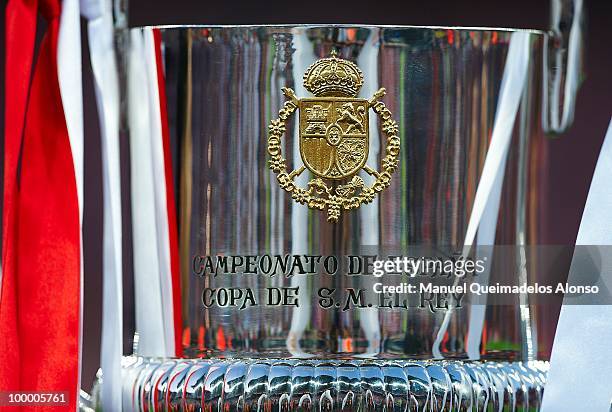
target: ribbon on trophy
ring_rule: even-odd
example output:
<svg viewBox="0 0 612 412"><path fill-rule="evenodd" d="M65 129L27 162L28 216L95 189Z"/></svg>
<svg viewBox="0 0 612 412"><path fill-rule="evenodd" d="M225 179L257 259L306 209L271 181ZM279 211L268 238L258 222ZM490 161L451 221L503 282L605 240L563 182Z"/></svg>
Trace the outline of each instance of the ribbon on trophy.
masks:
<svg viewBox="0 0 612 412"><path fill-rule="evenodd" d="M82 262L83 132L79 0L53 0L11 0L7 6L7 45L6 98L12 103L6 107L2 272L0 295L0 331L1 335L0 390L70 390L69 405L76 408L80 385L82 297ZM155 236L147 237L140 222L134 222L135 254L145 257L147 245L153 245L160 258L157 271L151 274L140 266L135 269L136 282L147 284L136 306L140 353L154 356L175 356L180 354L181 320L176 217L171 182L172 177L160 38L151 30L135 40L136 50L150 63L143 89L133 99L147 98L145 129L133 128L135 136L146 137L146 130L155 130L154 141L132 141L132 160L141 161L150 155L151 173L144 179L136 179L136 186L147 183L154 196L152 219ZM111 410L120 410L122 338L121 204L119 168L119 99L116 58L114 52L111 1L82 1L83 14L87 17L92 66L102 134L104 209L104 301L101 361L106 379L102 389L103 403ZM39 12L47 19L47 32L42 42L30 86L37 20ZM150 309L164 314L162 328L153 325ZM140 208L144 205L142 191L134 190L132 207ZM159 288L152 292L151 284L157 281ZM45 267L43 272L32 267Z"/></svg>
<svg viewBox="0 0 612 412"><path fill-rule="evenodd" d="M81 314L82 256L81 237L83 178L83 139L79 6L77 0L10 0L6 9L6 100L11 103L6 106L2 261L3 271L0 302L0 390L24 390L69 391L69 406L76 408L79 390L79 372L81 337ZM38 13L45 18L47 26L34 66L34 47Z"/></svg>
<svg viewBox="0 0 612 412"><path fill-rule="evenodd" d="M137 353L148 356L180 356L181 316L176 215L173 189L163 70L159 33L150 29L143 33L135 30L130 33L130 51L128 57L128 76L137 76L131 78L127 97L138 110L129 113L132 181L131 200L133 209L139 212L134 214L133 229L134 272L136 288L136 311ZM118 73L118 57L115 53L113 12L111 0L90 0L83 3L83 12L87 18L90 50L102 136L104 212L104 245L103 330L101 348L101 365L103 376L100 393L102 406L109 410L121 410L123 401L121 387L121 364L123 331L122 250L120 162L119 144L120 100Z"/></svg>
<svg viewBox="0 0 612 412"><path fill-rule="evenodd" d="M103 185L103 301L100 361L103 377L100 392L101 404L104 410L121 411L121 363L123 348L123 311L122 232L119 131L119 108L120 104L117 60L114 45L114 32L111 0L82 0L82 13L88 20L87 28L91 62L101 134L102 173Z"/></svg>
<svg viewBox="0 0 612 412"><path fill-rule="evenodd" d="M591 296L585 295L577 302L575 296L570 306L565 298L560 314L552 350L548 380L544 394L542 412L560 412L584 410L584 403L588 398L588 410L596 412L609 412L612 399L612 388L608 380L612 372L612 362L609 355L609 350L612 333L609 322L612 317L612 305L590 305ZM609 290L612 290L612 256L606 253L600 253L596 256L584 256L580 246L590 245L595 253L597 246L608 247L612 244L612 192L609 187L612 176L612 121L608 129L598 160L588 195L576 242L577 247L571 265L568 280L571 284L581 284L581 279L588 276L598 275ZM572 396L567 396L570 387Z"/></svg>
<svg viewBox="0 0 612 412"><path fill-rule="evenodd" d="M493 245L496 231L500 200L506 161L516 117L525 86L529 61L529 34L519 31L512 34L508 51L491 138L482 173L476 192L473 207L469 219L464 242L464 255L468 254L474 244L482 246ZM467 348L470 359L478 359L480 355L480 349L486 306L482 305L472 305L470 312L470 322L467 340ZM432 353L435 358L443 358L440 347L448 328L453 311L447 311L432 347ZM488 272L482 274L482 282L488 282Z"/></svg>
<svg viewBox="0 0 612 412"><path fill-rule="evenodd" d="M474 244L478 255L478 246L494 245L501 191L510 141L522 94L524 90L529 58L528 53L528 36L522 32L514 32L512 36L502 83L492 136L481 178L477 190L464 241L464 254L468 253ZM551 21L552 31L558 40L554 56L554 64L549 63L549 43L544 41L543 62L543 83L542 128L547 132L559 133L567 129L573 120L576 94L580 83L583 21L583 0L551 0ZM485 312L485 306L473 305L470 310L470 322L466 345L469 359L479 359ZM440 346L448 327L451 314L449 311L445 316L433 346L432 351L435 357L441 358ZM521 300L521 317L525 323L530 319L528 302ZM481 276L481 282L488 283L489 267ZM484 254L491 254L491 248L484 248ZM526 354L530 360L533 354L529 348ZM571 22L563 20L571 15ZM524 244L524 240L519 239L519 245ZM531 336L530 341L536 341L535 336ZM565 56L565 46L567 46L567 56Z"/></svg>
<svg viewBox="0 0 612 412"><path fill-rule="evenodd" d="M136 330L138 334L137 353L144 356L181 356L181 306L176 213L172 181L172 171L161 45L159 34L153 28L130 30L130 47L128 59L128 95L129 103L128 120L130 127L131 190L132 210L139 210L133 216L133 242Z"/></svg>

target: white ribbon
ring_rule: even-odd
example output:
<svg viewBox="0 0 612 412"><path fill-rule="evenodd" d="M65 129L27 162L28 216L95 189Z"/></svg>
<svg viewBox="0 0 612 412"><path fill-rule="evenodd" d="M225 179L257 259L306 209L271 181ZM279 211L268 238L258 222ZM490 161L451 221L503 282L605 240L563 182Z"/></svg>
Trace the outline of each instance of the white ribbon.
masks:
<svg viewBox="0 0 612 412"><path fill-rule="evenodd" d="M81 37L79 0L63 0L60 19L57 54L59 87L63 106L74 165L80 218L80 222L82 225L83 201L83 148L84 144L83 133L82 75L81 70Z"/></svg>
<svg viewBox="0 0 612 412"><path fill-rule="evenodd" d="M521 32L514 32L511 37L496 113L491 139L480 180L477 189L471 214L469 219L465 237L463 254L465 256L473 244L478 230L485 216L488 222L484 230L482 241L486 244L493 243L505 166L513 129L521 98L525 85L529 60L529 33ZM468 350L472 356L477 356L480 339L484 322L484 312L487 307L474 305L471 309L471 318L468 336ZM445 334L448 328L452 312L447 311L432 348L432 353L435 358L442 358L440 347Z"/></svg>
<svg viewBox="0 0 612 412"><path fill-rule="evenodd" d="M477 247L476 252L478 259L483 259L491 263L493 256L493 248L491 247L495 242L501 195L505 172L507 156L507 152L497 171L490 195L482 215L476 238ZM466 342L466 349L469 359L475 360L480 359L480 348L486 312L486 305L480 305L472 304L470 307L470 312L468 332ZM479 276L481 284L488 284L489 282L491 265L485 265L484 270ZM479 246L486 246L480 249Z"/></svg>
<svg viewBox="0 0 612 412"><path fill-rule="evenodd" d="M144 28L143 33L148 85L149 89L150 131L149 153L152 157L153 174L155 201L155 224L157 232L157 249L160 270L159 274L163 307L164 329L167 356L175 356L174 323L174 316L172 273L170 261L169 218L167 207L166 172L164 153L162 129L162 121L168 121L161 118L159 85L158 78L158 63L156 57L154 37L152 28Z"/></svg>
<svg viewBox="0 0 612 412"><path fill-rule="evenodd" d="M135 306L136 327L138 343L137 351L140 356L175 356L171 275L169 262L168 219L165 198L165 184L161 124L154 44L151 29L133 29L130 33L130 43L128 77L128 114L130 130L131 177Z"/></svg>
<svg viewBox="0 0 612 412"><path fill-rule="evenodd" d="M496 182L501 183L499 175L503 175L507 156L516 117L526 81L530 50L529 39L529 33L521 32L514 32L511 37L500 93L491 139L480 180L477 189L465 237L464 245L472 245L487 205L495 188Z"/></svg>
<svg viewBox="0 0 612 412"><path fill-rule="evenodd" d="M612 396L612 386L609 381L612 374L612 359L610 353L612 338L612 305L562 305L553 346L547 384L545 388L542 412L570 412L586 410L593 412L608 412L611 406ZM596 167L583 214L577 238L576 245L589 245L610 247L612 243L612 191L609 186L612 179L612 121L606 135ZM610 291L612 289L612 255L600 253L599 274ZM592 269L583 267L575 253L570 270L568 282L572 284L580 284L577 280L586 275L592 274Z"/></svg>
<svg viewBox="0 0 612 412"><path fill-rule="evenodd" d="M83 159L83 149L84 145L81 61L81 38L79 0L63 0L61 10L57 52L58 80L69 140L71 149L75 175L79 216L80 285L79 312L79 365L81 365L82 353L83 285L83 255L82 228L83 206L83 180L84 176ZM79 366L76 393L80 393L81 370Z"/></svg>
<svg viewBox="0 0 612 412"><path fill-rule="evenodd" d="M103 190L103 303L100 359L103 376L101 387L101 405L104 410L121 411L121 368L123 333L122 250L121 201L119 139L119 87L116 58L114 50L112 7L111 0L81 0L82 13L88 20L88 39L100 126L101 138Z"/></svg>

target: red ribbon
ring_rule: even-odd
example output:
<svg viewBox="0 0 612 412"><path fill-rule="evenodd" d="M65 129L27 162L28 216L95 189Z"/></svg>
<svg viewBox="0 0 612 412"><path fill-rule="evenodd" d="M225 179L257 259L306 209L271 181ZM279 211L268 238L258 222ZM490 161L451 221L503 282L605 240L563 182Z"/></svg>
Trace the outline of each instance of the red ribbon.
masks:
<svg viewBox="0 0 612 412"><path fill-rule="evenodd" d="M58 81L57 52L60 10L60 0L10 0L6 9L6 109L3 235L3 273L0 300L0 390L69 391L69 408L76 409L79 370L80 244L79 210L74 166ZM47 31L42 41L31 84L30 80L37 15L39 10L47 22Z"/></svg>
<svg viewBox="0 0 612 412"><path fill-rule="evenodd" d="M162 129L166 191L169 236L170 258L170 265L172 282L173 300L173 309L175 340L175 356L182 357L182 313L180 279L180 268L178 239L177 216L175 202L174 184L170 144L170 137L167 110L167 101L165 87L165 80L163 70L163 63L161 51L161 34L158 29L154 29L153 34L154 38L160 106L160 110Z"/></svg>

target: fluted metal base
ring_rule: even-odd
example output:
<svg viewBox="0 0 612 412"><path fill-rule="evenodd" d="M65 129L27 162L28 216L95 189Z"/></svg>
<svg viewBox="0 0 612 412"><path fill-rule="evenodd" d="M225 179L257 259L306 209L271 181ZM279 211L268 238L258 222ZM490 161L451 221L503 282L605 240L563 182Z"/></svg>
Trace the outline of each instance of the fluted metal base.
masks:
<svg viewBox="0 0 612 412"><path fill-rule="evenodd" d="M451 361L366 360L228 359L161 359L134 357L125 357L123 369L123 410L223 411L538 411L540 407L548 364L544 362L473 362ZM103 379L100 372L94 393L94 403L99 406L99 389Z"/></svg>

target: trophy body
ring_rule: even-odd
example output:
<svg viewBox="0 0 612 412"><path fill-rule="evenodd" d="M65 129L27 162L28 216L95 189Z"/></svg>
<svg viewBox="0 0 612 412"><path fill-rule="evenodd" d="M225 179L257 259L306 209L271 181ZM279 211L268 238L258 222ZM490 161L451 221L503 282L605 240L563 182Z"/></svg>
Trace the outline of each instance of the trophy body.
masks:
<svg viewBox="0 0 612 412"><path fill-rule="evenodd" d="M538 244L546 217L541 189L546 182L548 141L540 128L542 57L546 34L534 31L409 27L297 26L159 27L163 56L170 138L173 147L181 284L182 347L185 360L159 360L139 346L125 372L125 386L134 392L132 408L162 405L182 410L443 410L537 410L546 369L534 360L548 357L550 342L538 336L538 312L526 302L503 306L484 306L479 312L462 293L415 293L409 296L374 292L378 288L411 280L404 274L373 275L375 261L395 256L448 255L463 248L496 125L496 116L504 116L501 92L513 35L522 37L527 61L518 110L511 114L510 143L498 180L497 205L481 244ZM147 288L136 279L135 289Z"/></svg>

